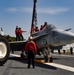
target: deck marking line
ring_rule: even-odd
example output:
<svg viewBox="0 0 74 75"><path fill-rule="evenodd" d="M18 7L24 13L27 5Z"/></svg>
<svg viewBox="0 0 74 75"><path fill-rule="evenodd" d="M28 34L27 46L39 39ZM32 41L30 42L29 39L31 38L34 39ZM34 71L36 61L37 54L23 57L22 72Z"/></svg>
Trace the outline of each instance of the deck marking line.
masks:
<svg viewBox="0 0 74 75"><path fill-rule="evenodd" d="M11 56L20 57L20 55L12 54L10 54Z"/></svg>
<svg viewBox="0 0 74 75"><path fill-rule="evenodd" d="M74 68L72 67L71 67L64 65L53 63L44 63L44 64L53 66L59 68L66 70L73 72L74 72Z"/></svg>

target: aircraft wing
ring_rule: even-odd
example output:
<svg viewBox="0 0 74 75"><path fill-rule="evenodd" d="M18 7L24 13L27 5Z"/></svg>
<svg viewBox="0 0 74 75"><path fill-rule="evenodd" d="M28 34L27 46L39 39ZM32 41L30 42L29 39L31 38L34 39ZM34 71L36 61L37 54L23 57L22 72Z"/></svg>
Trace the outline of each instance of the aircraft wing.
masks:
<svg viewBox="0 0 74 75"><path fill-rule="evenodd" d="M10 50L16 51L20 51L23 50L27 41L17 41L13 42L9 42L10 46Z"/></svg>
<svg viewBox="0 0 74 75"><path fill-rule="evenodd" d="M72 29L70 28L66 29L63 31L68 31Z"/></svg>

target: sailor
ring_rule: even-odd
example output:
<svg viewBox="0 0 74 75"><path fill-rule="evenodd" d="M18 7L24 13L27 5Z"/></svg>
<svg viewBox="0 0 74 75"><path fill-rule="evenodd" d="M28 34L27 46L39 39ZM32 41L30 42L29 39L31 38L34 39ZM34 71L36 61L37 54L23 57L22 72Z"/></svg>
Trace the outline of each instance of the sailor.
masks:
<svg viewBox="0 0 74 75"><path fill-rule="evenodd" d="M37 26L35 29L35 32L38 32L39 30L39 28Z"/></svg>
<svg viewBox="0 0 74 75"><path fill-rule="evenodd" d="M19 41L20 39L19 33L19 29L17 25L15 31L16 38L16 41Z"/></svg>
<svg viewBox="0 0 74 75"><path fill-rule="evenodd" d="M41 25L40 29L41 31L44 27L45 26Z"/></svg>
<svg viewBox="0 0 74 75"><path fill-rule="evenodd" d="M35 55L37 52L36 44L33 40L33 37L29 37L28 42L26 44L25 48L25 52L28 56L28 67L26 68L30 68L31 63L32 61L32 65L34 69L35 67Z"/></svg>
<svg viewBox="0 0 74 75"><path fill-rule="evenodd" d="M19 26L19 31L20 41L22 38L22 42L24 39L22 33L27 31L22 30Z"/></svg>
<svg viewBox="0 0 74 75"><path fill-rule="evenodd" d="M47 25L47 22L44 22L44 27L48 26Z"/></svg>

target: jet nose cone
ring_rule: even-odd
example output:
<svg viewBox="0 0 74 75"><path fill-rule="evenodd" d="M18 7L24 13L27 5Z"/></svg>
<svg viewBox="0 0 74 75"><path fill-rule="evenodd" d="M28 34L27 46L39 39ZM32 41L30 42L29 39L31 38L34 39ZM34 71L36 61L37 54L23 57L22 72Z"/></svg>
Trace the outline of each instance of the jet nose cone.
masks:
<svg viewBox="0 0 74 75"><path fill-rule="evenodd" d="M64 32L60 35L59 40L62 44L62 45L66 45L69 44L74 43L74 33L66 31Z"/></svg>
<svg viewBox="0 0 74 75"><path fill-rule="evenodd" d="M74 35L71 35L71 37L74 44Z"/></svg>
<svg viewBox="0 0 74 75"><path fill-rule="evenodd" d="M66 38L66 39L72 43L74 42L74 33L69 32L65 35L67 35Z"/></svg>

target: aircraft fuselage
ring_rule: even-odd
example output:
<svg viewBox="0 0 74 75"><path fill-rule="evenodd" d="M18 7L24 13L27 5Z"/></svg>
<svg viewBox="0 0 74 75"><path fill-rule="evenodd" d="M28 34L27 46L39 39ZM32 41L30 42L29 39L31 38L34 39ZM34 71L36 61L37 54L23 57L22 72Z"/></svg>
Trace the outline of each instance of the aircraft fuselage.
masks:
<svg viewBox="0 0 74 75"><path fill-rule="evenodd" d="M49 25L47 26L42 30L38 32L37 32L32 35L35 40L37 44L37 46L38 48L52 45L53 46L62 46L73 43L74 41L74 33L67 31L63 31L65 30L58 29L54 26L53 25Z"/></svg>

